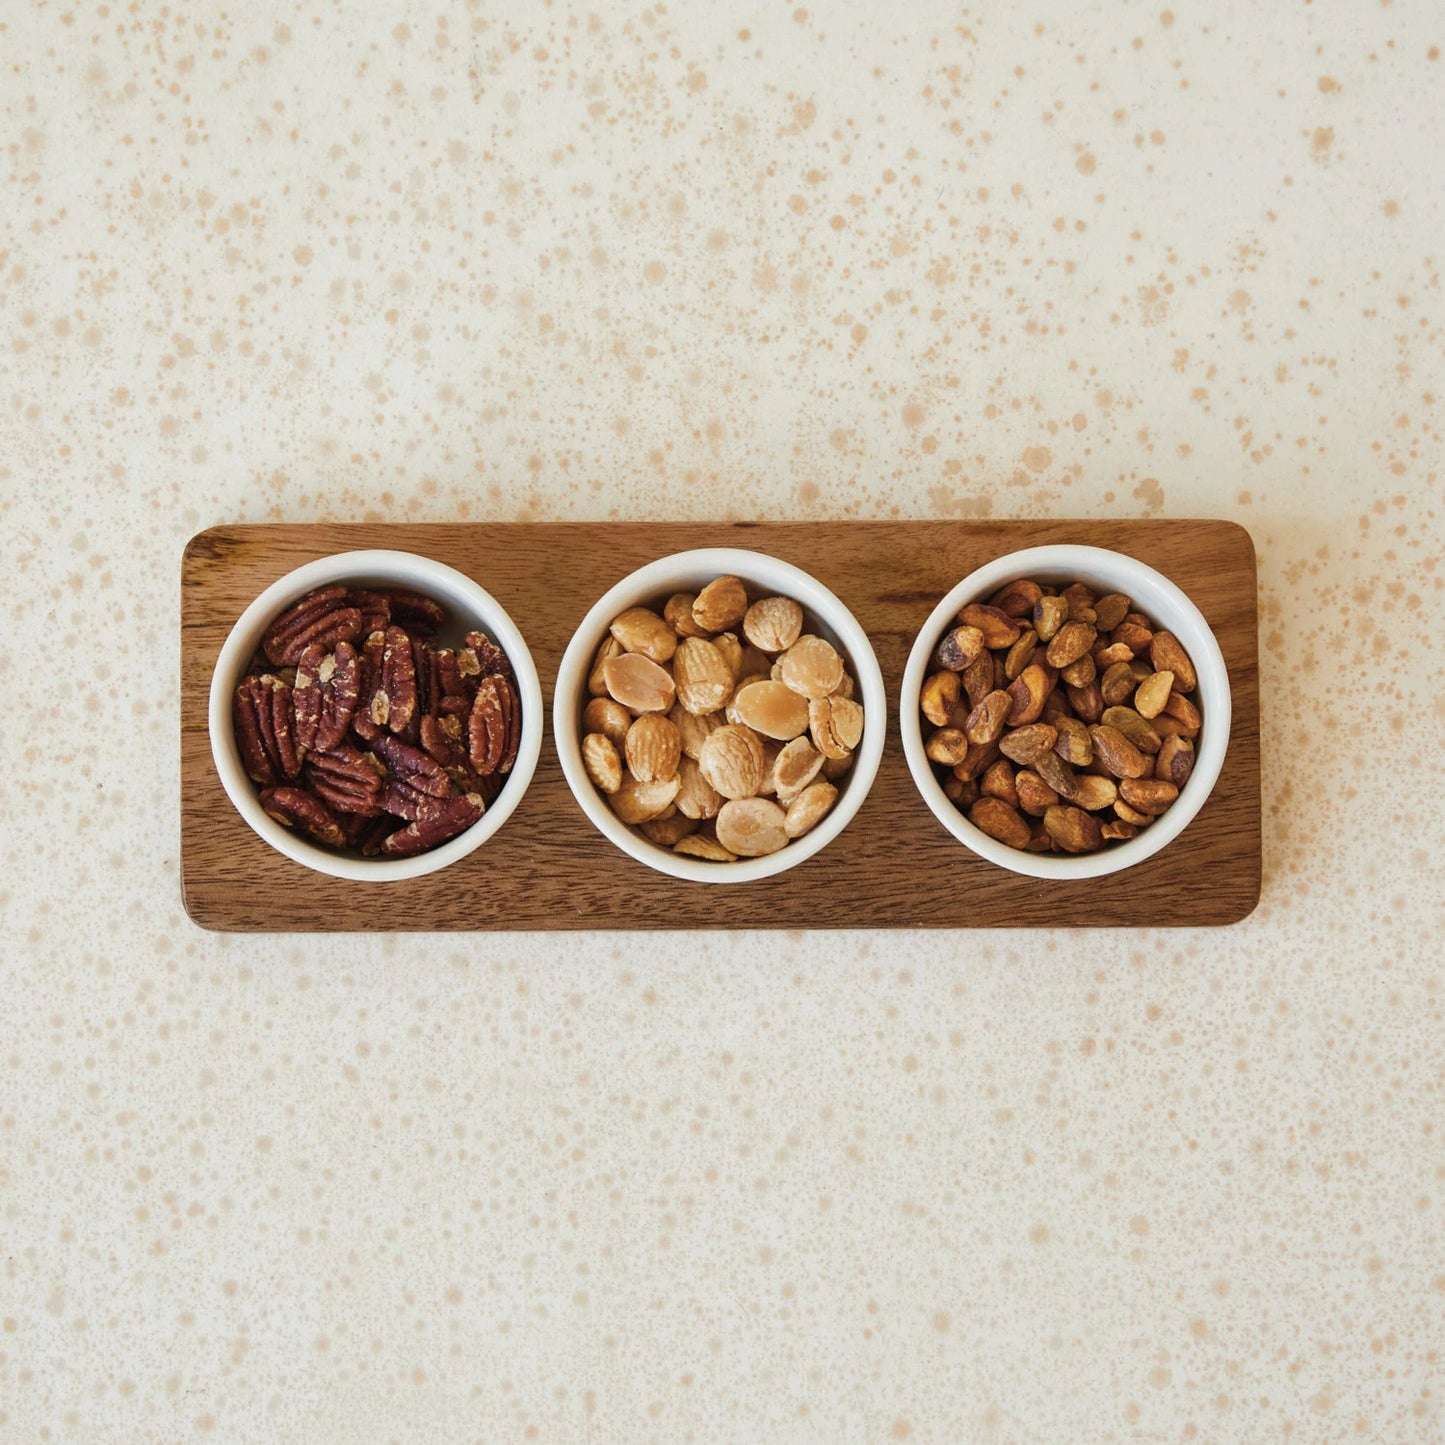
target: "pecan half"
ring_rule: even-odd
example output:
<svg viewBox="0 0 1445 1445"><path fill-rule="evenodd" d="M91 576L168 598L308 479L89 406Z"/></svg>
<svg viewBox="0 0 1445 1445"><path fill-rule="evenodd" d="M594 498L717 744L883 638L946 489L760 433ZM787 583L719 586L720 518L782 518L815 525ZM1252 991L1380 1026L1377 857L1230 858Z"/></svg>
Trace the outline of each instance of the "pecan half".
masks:
<svg viewBox="0 0 1445 1445"><path fill-rule="evenodd" d="M299 827L318 841L333 847L342 847L346 840L339 822L322 801L299 788L288 786L264 788L259 797L263 808L275 821L288 828Z"/></svg>
<svg viewBox="0 0 1445 1445"><path fill-rule="evenodd" d="M328 648L343 640L354 642L361 632L362 616L357 608L346 605L347 590L343 587L335 586L316 590L294 604L273 622L263 638L263 650L272 664L296 663L309 645L319 642Z"/></svg>
<svg viewBox="0 0 1445 1445"><path fill-rule="evenodd" d="M512 683L502 674L492 674L483 678L478 687L468 721L468 745L470 761L476 772L484 777L510 771L516 757L520 740L520 703Z"/></svg>
<svg viewBox="0 0 1445 1445"><path fill-rule="evenodd" d="M387 836L378 850L385 856L408 856L428 850L463 832L482 816L486 804L478 794L446 799L444 806L427 818L414 821Z"/></svg>
<svg viewBox="0 0 1445 1445"><path fill-rule="evenodd" d="M451 791L450 782L443 768L424 751L395 737L382 733L374 740L374 748L392 776L433 797L446 797Z"/></svg>
<svg viewBox="0 0 1445 1445"><path fill-rule="evenodd" d="M248 676L239 685L233 697L233 724L237 744L246 773L255 782L265 785L274 784L278 779L278 770L266 745L260 719L263 712L269 714L269 706L258 676Z"/></svg>
<svg viewBox="0 0 1445 1445"><path fill-rule="evenodd" d="M469 631L464 638L465 647L458 652L458 660L462 673L480 678L499 674L510 679L514 676L512 667L504 652L482 631ZM471 671L474 662L476 672Z"/></svg>
<svg viewBox="0 0 1445 1445"><path fill-rule="evenodd" d="M440 717L428 714L422 717L419 727L419 742L424 751L445 770L454 787L460 794L479 793L486 797L489 790L488 781L481 778L472 768L462 741L462 723L458 717Z"/></svg>
<svg viewBox="0 0 1445 1445"><path fill-rule="evenodd" d="M382 811L381 796L383 773L374 758L349 745L342 744L328 751L311 753L306 762L306 779L313 793L336 812L371 817Z"/></svg>
<svg viewBox="0 0 1445 1445"><path fill-rule="evenodd" d="M360 738L368 742L374 742L385 727L389 713L389 700L384 704L378 703L377 698L382 689L385 648L385 632L377 630L368 635L360 654L358 699L351 725Z"/></svg>
<svg viewBox="0 0 1445 1445"><path fill-rule="evenodd" d="M417 714L417 689L411 638L398 626L387 627L384 637L381 684L372 701L371 712L372 721L378 726L386 725L392 733L402 733Z"/></svg>
<svg viewBox="0 0 1445 1445"><path fill-rule="evenodd" d="M362 614L361 637L369 636L372 632L385 629L392 622L391 605L386 595L377 591L357 590L350 593L347 600L349 606L357 608Z"/></svg>
<svg viewBox="0 0 1445 1445"><path fill-rule="evenodd" d="M303 748L324 751L333 748L344 739L356 709L360 686L358 653L351 643L338 642L335 652L329 653L319 644L309 646L299 660L293 698L297 744Z"/></svg>
<svg viewBox="0 0 1445 1445"><path fill-rule="evenodd" d="M391 621L425 632L434 632L444 626L448 617L446 610L431 598L409 591L393 588L384 590L381 594L389 605Z"/></svg>

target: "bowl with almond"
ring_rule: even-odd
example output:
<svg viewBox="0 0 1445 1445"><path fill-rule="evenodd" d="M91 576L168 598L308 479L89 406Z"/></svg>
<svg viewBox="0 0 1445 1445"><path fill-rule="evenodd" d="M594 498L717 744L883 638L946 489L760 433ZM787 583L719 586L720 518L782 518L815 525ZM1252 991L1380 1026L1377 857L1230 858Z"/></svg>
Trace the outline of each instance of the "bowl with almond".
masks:
<svg viewBox="0 0 1445 1445"><path fill-rule="evenodd" d="M1134 557L1102 548L1055 544L998 557L966 577L942 599L918 634L905 669L900 698L900 725L905 757L923 799L948 832L981 857L1016 872L1045 879L1097 877L1133 866L1161 850L1181 834L1205 804L1221 772L1230 734L1231 691L1223 656L1209 624L1182 589Z"/></svg>
<svg viewBox="0 0 1445 1445"><path fill-rule="evenodd" d="M776 558L742 549L712 548L676 554L648 563L610 589L587 613L564 653L555 690L553 732L566 780L586 816L615 846L648 866L675 877L704 883L738 883L773 876L825 849L853 818L875 778L883 748L887 706L881 672L866 634L843 603L811 575Z"/></svg>
<svg viewBox="0 0 1445 1445"><path fill-rule="evenodd" d="M526 643L502 606L470 577L431 559L402 551L368 550L325 556L289 572L264 590L238 618L216 659L209 697L209 729L213 760L226 793L246 823L276 850L307 867L336 877L379 882L415 877L454 863L490 839L516 808L540 755L543 711L540 683Z"/></svg>

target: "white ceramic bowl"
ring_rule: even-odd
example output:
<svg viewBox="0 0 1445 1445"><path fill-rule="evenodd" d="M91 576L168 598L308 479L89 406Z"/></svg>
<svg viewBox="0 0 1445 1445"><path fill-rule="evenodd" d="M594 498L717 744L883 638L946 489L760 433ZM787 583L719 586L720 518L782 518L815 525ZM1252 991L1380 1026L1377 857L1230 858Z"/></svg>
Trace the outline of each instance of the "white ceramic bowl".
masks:
<svg viewBox="0 0 1445 1445"><path fill-rule="evenodd" d="M1132 557L1105 549L1076 545L1052 545L1023 550L998 558L968 575L942 599L918 634L904 672L899 703L900 728L905 755L917 788L939 821L960 842L980 856L1009 870L1044 879L1082 879L1113 873L1140 863L1174 841L1200 811L1220 774L1230 735L1231 695L1228 675L1219 646L1205 619L1183 591L1157 571ZM1202 718L1193 773L1171 808L1134 838L1085 855L1031 854L1008 847L983 833L948 799L924 751L919 706L920 693L937 643L964 604L987 600L1008 581L1025 577L1062 586L1079 580L1102 592L1124 592L1157 627L1174 632L1194 663L1198 680L1197 698Z"/></svg>
<svg viewBox="0 0 1445 1445"><path fill-rule="evenodd" d="M621 850L650 867L675 877L705 883L742 883L776 875L813 857L844 829L863 803L881 761L886 728L886 697L880 668L867 636L843 603L809 574L774 557L748 550L712 547L675 554L657 560L630 574L599 599L580 624L561 661L554 697L553 735L566 780L587 818ZM830 812L810 831L772 855L723 864L679 855L644 838L619 820L588 777L581 759L581 715L589 696L586 677L613 618L630 606L649 605L659 609L669 596L680 591L694 592L723 574L741 577L753 598L780 594L795 599L805 610L804 630L826 638L844 654L865 713L864 734L851 769L839 783L839 796Z"/></svg>
<svg viewBox="0 0 1445 1445"><path fill-rule="evenodd" d="M482 587L457 570L419 555L386 549L336 554L308 563L278 579L250 604L233 627L216 661L209 697L209 731L214 761L225 791L248 825L265 841L292 860L331 876L355 880L392 881L419 876L445 867L472 852L495 834L518 804L531 779L540 753L544 708L538 676L526 643L506 612ZM522 734L515 763L497 799L471 828L433 850L407 858L370 859L333 852L273 820L260 805L257 786L247 776L235 742L232 717L232 697L271 620L312 589L340 582L359 587L398 587L427 595L446 607L452 617L441 638L459 642L465 630L483 629L499 644L513 667L522 710Z"/></svg>

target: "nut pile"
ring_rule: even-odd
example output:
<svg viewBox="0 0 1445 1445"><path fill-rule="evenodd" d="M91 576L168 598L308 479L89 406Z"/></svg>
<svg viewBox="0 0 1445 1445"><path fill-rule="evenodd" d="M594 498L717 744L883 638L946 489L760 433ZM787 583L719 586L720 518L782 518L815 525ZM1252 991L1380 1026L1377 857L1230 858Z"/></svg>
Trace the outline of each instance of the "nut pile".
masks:
<svg viewBox="0 0 1445 1445"><path fill-rule="evenodd" d="M354 590L338 584L313 591L275 618L233 698L234 733L246 774L260 786L260 803L272 818L329 848L374 857L406 857L429 850L469 829L499 792L515 760L521 733L521 708L511 665L502 650L482 632L468 632L460 648L435 647L431 641L448 617L433 599L399 590Z"/></svg>
<svg viewBox="0 0 1445 1445"><path fill-rule="evenodd" d="M979 830L1008 846L1031 852L1082 854L1131 838L1168 810L1190 778L1202 718L1191 696L1197 685L1196 670L1177 637L1154 626L1121 592L1099 596L1082 582L1057 590L1025 578L1008 583L986 603L965 606L934 652L935 670L921 687L926 754L942 775L945 793Z"/></svg>
<svg viewBox="0 0 1445 1445"><path fill-rule="evenodd" d="M585 769L618 818L655 843L683 855L722 863L774 853L813 828L831 809L864 731L864 713L842 655L822 637L803 632L805 617L798 602L778 595L751 600L740 578L724 575L695 594L676 593L658 610L633 606L614 619L590 669L581 751Z"/></svg>

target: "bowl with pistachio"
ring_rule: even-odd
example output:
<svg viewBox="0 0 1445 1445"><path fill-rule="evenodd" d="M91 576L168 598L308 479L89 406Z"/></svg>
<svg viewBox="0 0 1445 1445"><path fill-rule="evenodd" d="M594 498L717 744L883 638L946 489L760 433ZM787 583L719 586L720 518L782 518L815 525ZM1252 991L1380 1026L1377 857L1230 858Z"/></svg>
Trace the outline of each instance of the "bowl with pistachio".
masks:
<svg viewBox="0 0 1445 1445"><path fill-rule="evenodd" d="M772 556L741 549L713 548L674 554L649 563L614 585L587 613L563 655L554 698L553 732L565 777L584 814L616 847L656 870L698 883L745 882L775 875L819 853L846 827L861 805L876 775L883 749L887 705L881 673L866 634L842 601L809 574Z"/></svg>
<svg viewBox="0 0 1445 1445"><path fill-rule="evenodd" d="M1204 806L1223 766L1232 721L1229 677L1217 640L1199 609L1177 585L1138 559L1103 548L1055 544L998 557L966 577L939 602L914 643L903 677L899 714L905 757L921 795L947 831L979 856L1013 871L1041 878L1089 878L1132 867L1176 840Z"/></svg>

